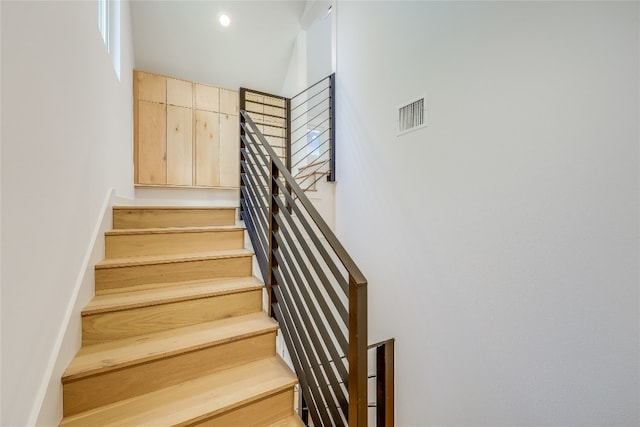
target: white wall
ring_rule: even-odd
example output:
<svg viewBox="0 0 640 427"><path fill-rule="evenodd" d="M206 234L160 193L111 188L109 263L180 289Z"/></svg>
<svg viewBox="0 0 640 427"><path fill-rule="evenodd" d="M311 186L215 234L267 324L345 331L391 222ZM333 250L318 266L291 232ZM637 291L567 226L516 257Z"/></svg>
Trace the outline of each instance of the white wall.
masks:
<svg viewBox="0 0 640 427"><path fill-rule="evenodd" d="M339 2L337 74L338 148L337 231L369 279L370 342L396 336L397 425L405 427L442 426L638 426L639 418L639 77L639 14L636 2ZM398 138L395 133L396 106L426 93L430 127Z"/></svg>
<svg viewBox="0 0 640 427"><path fill-rule="evenodd" d="M324 14L315 20L307 30L307 80L309 86L332 74L331 53L331 42L332 18L324 9Z"/></svg>
<svg viewBox="0 0 640 427"><path fill-rule="evenodd" d="M97 28L97 8L95 2L17 2L1 1L2 77L1 107L2 111L2 163L1 167L2 219L2 416L2 426L25 426L35 422L56 361L57 354L73 304L74 294L83 278L83 263L91 253L94 230L100 225L104 202L113 189L121 196L133 199L132 134L132 49L128 2L122 4L122 81L118 80Z"/></svg>
<svg viewBox="0 0 640 427"><path fill-rule="evenodd" d="M292 48L287 69L281 90L278 94L287 97L293 97L307 87L307 32L301 29L297 34L295 42Z"/></svg>

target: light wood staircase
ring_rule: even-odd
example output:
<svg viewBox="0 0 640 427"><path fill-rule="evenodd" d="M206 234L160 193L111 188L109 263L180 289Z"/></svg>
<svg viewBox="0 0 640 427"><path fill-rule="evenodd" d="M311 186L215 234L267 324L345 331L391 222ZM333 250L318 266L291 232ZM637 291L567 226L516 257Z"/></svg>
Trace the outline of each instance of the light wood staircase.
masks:
<svg viewBox="0 0 640 427"><path fill-rule="evenodd" d="M105 234L105 259L95 266L96 295L82 312L82 346L62 377L64 402L62 426L214 426L227 427L278 426L304 426L293 410L296 376L276 354L275 341L278 324L262 310L263 284L252 276L252 253L244 249L244 230L235 226L235 208L116 207L113 212L113 230Z"/></svg>
<svg viewBox="0 0 640 427"><path fill-rule="evenodd" d="M308 164L299 167L294 177L298 184L304 191L311 192L317 191L316 185L319 180L322 179L330 174L329 169L329 159L323 159L321 160L315 160Z"/></svg>

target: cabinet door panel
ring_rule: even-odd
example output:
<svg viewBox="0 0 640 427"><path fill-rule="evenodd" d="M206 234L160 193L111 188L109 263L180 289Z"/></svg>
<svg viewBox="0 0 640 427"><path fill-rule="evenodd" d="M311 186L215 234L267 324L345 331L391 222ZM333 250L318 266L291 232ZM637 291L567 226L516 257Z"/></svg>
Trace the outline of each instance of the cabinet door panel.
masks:
<svg viewBox="0 0 640 427"><path fill-rule="evenodd" d="M239 147L239 117L234 115L220 114L220 186L229 187L239 187L240 178L239 165L240 160Z"/></svg>
<svg viewBox="0 0 640 427"><path fill-rule="evenodd" d="M167 78L167 104L191 108L193 99L192 83L191 82L175 79Z"/></svg>
<svg viewBox="0 0 640 427"><path fill-rule="evenodd" d="M196 110L196 129L195 133L196 147L195 161L196 167L196 185L205 186L219 186L219 163L220 159L219 154L219 114L212 112Z"/></svg>
<svg viewBox="0 0 640 427"><path fill-rule="evenodd" d="M195 90L196 92L195 97L196 105L196 109L209 111L214 112L219 112L219 97L220 89L215 87L208 86L199 84L195 84Z"/></svg>
<svg viewBox="0 0 640 427"><path fill-rule="evenodd" d="M192 185L193 179L193 162L192 159L193 153L192 110L187 108L168 105L167 108L167 184L174 185Z"/></svg>
<svg viewBox="0 0 640 427"><path fill-rule="evenodd" d="M220 89L220 112L223 113L233 115L239 115L239 95L237 91L235 91L224 89Z"/></svg>
<svg viewBox="0 0 640 427"><path fill-rule="evenodd" d="M137 140L138 176L138 183L143 184L166 184L166 105L145 101L138 101L138 114L139 120Z"/></svg>
<svg viewBox="0 0 640 427"><path fill-rule="evenodd" d="M136 72L135 78L137 79L137 83L138 99L141 100L160 103L166 103L166 79L165 77L143 72Z"/></svg>

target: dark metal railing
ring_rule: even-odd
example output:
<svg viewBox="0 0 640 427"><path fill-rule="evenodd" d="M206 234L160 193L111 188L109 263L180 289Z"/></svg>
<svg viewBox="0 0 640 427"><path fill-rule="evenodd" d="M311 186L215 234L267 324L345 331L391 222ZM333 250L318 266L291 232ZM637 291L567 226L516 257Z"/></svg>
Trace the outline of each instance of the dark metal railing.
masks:
<svg viewBox="0 0 640 427"><path fill-rule="evenodd" d="M369 408L373 409L375 413L375 417L371 417L376 421L373 425L377 427L394 427L394 391L395 380L394 376L395 368L395 339L391 339L377 343L368 346L369 354L373 358L373 363L370 363L370 371L373 371L368 377L370 384L369 390L374 389L373 393L369 392Z"/></svg>
<svg viewBox="0 0 640 427"><path fill-rule="evenodd" d="M289 99L289 122L290 170L293 176L297 178L300 187L306 190L313 187L322 177L327 176L327 181L335 181L335 73L316 83Z"/></svg>
<svg viewBox="0 0 640 427"><path fill-rule="evenodd" d="M344 248L313 206L284 163L261 132L249 113L243 110L240 114L241 124L241 215L249 234L266 285L270 312L278 321L300 383L302 396L314 426L342 426L367 427L367 281Z"/></svg>

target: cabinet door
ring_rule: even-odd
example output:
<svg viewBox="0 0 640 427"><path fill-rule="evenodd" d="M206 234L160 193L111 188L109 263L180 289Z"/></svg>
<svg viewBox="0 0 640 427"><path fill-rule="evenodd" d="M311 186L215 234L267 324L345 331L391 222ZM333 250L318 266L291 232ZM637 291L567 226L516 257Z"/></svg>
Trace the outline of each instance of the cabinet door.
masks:
<svg viewBox="0 0 640 427"><path fill-rule="evenodd" d="M200 84L195 84L195 97L196 109L209 111L214 112L220 112L219 103L220 89L216 87L209 86Z"/></svg>
<svg viewBox="0 0 640 427"><path fill-rule="evenodd" d="M166 105L158 103L145 101L138 101L138 114L137 157L138 161L137 182L141 184L166 184L166 174Z"/></svg>
<svg viewBox="0 0 640 427"><path fill-rule="evenodd" d="M192 110L189 108L179 107L170 105L167 108L167 184L174 185L192 185L193 181L193 153Z"/></svg>
<svg viewBox="0 0 640 427"><path fill-rule="evenodd" d="M172 105L190 108L192 108L193 98L192 82L169 78L167 78L167 104Z"/></svg>
<svg viewBox="0 0 640 427"><path fill-rule="evenodd" d="M239 115L239 92L225 89L220 89L220 112L232 115Z"/></svg>
<svg viewBox="0 0 640 427"><path fill-rule="evenodd" d="M151 102L164 103L166 102L166 78L158 75L136 71L135 74L135 81L137 92L137 99Z"/></svg>
<svg viewBox="0 0 640 427"><path fill-rule="evenodd" d="M196 177L195 185L202 186L219 186L219 163L220 159L219 154L219 113L197 110L195 112L196 129L195 133L196 149L195 157Z"/></svg>
<svg viewBox="0 0 640 427"><path fill-rule="evenodd" d="M227 187L239 187L240 181L240 172L239 165L240 161L239 146L239 119L237 115L220 114L220 121L220 186Z"/></svg>

